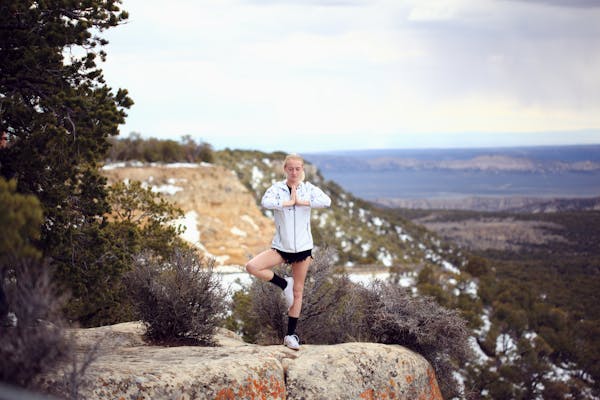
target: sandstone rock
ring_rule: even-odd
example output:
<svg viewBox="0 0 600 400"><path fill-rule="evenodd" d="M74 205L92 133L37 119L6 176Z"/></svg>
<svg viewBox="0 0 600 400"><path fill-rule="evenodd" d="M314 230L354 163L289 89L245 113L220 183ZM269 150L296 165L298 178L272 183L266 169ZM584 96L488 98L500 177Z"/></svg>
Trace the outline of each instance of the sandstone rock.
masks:
<svg viewBox="0 0 600 400"><path fill-rule="evenodd" d="M293 351L281 346L259 346L245 343L234 333L221 329L216 336L220 347L163 347L144 344L141 338L143 327L140 323L127 323L107 327L77 330L76 335L81 355L103 335L107 337L97 359L90 367L86 376L87 387L83 390L82 397L95 399L329 399L442 399L435 376L428 362L420 356L402 347L370 343L350 343L335 345L303 345L300 351ZM51 383L54 378L50 377L46 380Z"/></svg>
<svg viewBox="0 0 600 400"><path fill-rule="evenodd" d="M287 374L287 386L288 398L301 399L441 399L434 372L423 357L400 346L393 346L374 343L346 343L332 346L304 346L295 360L284 359L283 364Z"/></svg>
<svg viewBox="0 0 600 400"><path fill-rule="evenodd" d="M187 165L158 165L152 164L138 167L128 166L103 168L102 172L108 179L110 183L127 180L141 181L157 192L162 193L167 201L171 201L183 210L186 216L180 223L187 228L183 237L203 251L206 255L215 259L218 265L244 265L252 256L269 247L274 233L274 223L263 215L253 196L242 184L234 173L220 166L209 164Z"/></svg>

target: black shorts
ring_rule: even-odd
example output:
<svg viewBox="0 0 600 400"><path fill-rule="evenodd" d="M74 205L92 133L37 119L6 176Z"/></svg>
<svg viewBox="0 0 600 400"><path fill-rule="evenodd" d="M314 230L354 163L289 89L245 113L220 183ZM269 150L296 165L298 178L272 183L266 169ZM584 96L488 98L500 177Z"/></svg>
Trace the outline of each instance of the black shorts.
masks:
<svg viewBox="0 0 600 400"><path fill-rule="evenodd" d="M312 257L312 249L307 250L296 253L291 253L285 252L277 249L273 249L278 252L280 256L284 259L285 263L290 264L301 262L305 260L309 257L313 258Z"/></svg>

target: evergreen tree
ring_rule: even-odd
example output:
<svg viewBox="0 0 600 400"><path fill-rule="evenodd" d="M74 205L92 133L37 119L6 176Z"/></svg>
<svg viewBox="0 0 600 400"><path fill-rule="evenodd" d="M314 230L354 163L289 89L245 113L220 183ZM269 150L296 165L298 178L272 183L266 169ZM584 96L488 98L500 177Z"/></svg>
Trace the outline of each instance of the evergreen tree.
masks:
<svg viewBox="0 0 600 400"><path fill-rule="evenodd" d="M71 293L73 303L86 306L73 308L70 317L89 323L104 306L103 290L114 285L122 265L111 253L111 235L105 231L107 224L101 217L110 210L105 186L107 181L98 172L98 162L104 159L109 146L108 138L118 134L118 125L124 122L125 112L132 104L126 90L113 91L105 82L96 60L105 61L106 54L103 48L108 42L99 35L105 30L127 20L127 13L119 9L119 0L51 1L3 0L0 4L0 127L11 135L11 147L0 152L0 174L7 178L16 178L19 193L34 195L40 200L45 217L38 246L45 256L51 259L62 282Z"/></svg>
<svg viewBox="0 0 600 400"><path fill-rule="evenodd" d="M39 258L39 252L33 243L39 238L40 226L43 218L41 208L39 202L35 196L27 196L16 193L16 181L7 181L0 177L0 226L2 230L0 237L0 277L3 269L8 267L14 259L27 258Z"/></svg>

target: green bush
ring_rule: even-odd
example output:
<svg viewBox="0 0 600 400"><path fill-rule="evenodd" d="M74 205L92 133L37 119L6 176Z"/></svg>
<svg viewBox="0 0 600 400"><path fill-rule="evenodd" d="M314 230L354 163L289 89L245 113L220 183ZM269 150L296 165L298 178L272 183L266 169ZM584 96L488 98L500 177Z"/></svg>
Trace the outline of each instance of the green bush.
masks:
<svg viewBox="0 0 600 400"><path fill-rule="evenodd" d="M145 162L162 162L166 163L179 162L213 162L214 159L212 146L205 142L196 143L189 135L183 136L179 142L174 140L153 138L143 139L139 133L132 133L128 137L121 139L116 139L112 138L109 140L111 145L107 157L108 161L128 161L135 160Z"/></svg>

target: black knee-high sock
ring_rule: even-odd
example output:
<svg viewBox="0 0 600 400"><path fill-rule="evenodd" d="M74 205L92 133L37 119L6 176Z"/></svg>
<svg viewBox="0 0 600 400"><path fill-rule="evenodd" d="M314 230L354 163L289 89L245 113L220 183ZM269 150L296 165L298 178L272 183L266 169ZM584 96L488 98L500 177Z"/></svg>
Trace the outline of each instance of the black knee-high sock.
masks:
<svg viewBox="0 0 600 400"><path fill-rule="evenodd" d="M295 334L296 326L297 326L298 318L294 317L288 316L288 326L287 335L291 335Z"/></svg>
<svg viewBox="0 0 600 400"><path fill-rule="evenodd" d="M276 274L274 274L273 278L268 282L270 282L280 287L282 290L286 288L287 286L287 281L283 278L279 276Z"/></svg>

